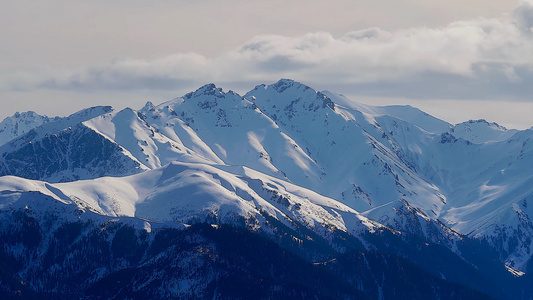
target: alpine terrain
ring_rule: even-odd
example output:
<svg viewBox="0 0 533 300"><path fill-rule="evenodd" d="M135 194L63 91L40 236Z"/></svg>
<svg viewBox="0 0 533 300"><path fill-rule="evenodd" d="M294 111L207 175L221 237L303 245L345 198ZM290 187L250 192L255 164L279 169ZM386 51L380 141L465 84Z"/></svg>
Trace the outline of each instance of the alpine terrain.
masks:
<svg viewBox="0 0 533 300"><path fill-rule="evenodd" d="M209 84L183 96L158 105L148 102L143 108L116 110L106 106L88 108L66 117L51 118L32 112L18 113L0 123L0 293L2 299L118 299L133 298L222 299L277 298L300 299L532 299L533 291L533 130L512 130L484 120L473 120L454 125L409 106L377 107L356 103L334 92L320 91L287 78L273 84L257 86L243 96Z"/></svg>

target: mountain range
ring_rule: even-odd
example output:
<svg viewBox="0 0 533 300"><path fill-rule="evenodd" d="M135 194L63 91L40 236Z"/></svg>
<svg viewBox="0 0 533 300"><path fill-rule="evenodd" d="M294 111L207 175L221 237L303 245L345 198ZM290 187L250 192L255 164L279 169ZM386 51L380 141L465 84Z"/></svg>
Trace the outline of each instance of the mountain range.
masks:
<svg viewBox="0 0 533 300"><path fill-rule="evenodd" d="M9 298L105 298L263 298L476 299L530 299L533 295L533 221L533 130L512 130L480 119L453 125L410 106L373 106L356 103L339 94L318 90L286 78L270 85L259 85L243 96L209 84L183 96L155 106L150 102L140 109L115 110L108 106L88 108L66 117L51 118L32 112L18 113L0 122L0 236L3 245L0 258L6 266L0 275L0 293Z"/></svg>

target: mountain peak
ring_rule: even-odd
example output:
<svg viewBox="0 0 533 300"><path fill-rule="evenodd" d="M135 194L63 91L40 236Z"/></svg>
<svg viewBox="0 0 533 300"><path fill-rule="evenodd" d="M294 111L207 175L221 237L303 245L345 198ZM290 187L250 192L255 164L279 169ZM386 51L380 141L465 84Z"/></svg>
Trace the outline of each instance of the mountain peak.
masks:
<svg viewBox="0 0 533 300"><path fill-rule="evenodd" d="M220 97L225 95L225 94L221 88L217 88L212 82L201 87L195 91L187 94L183 98L188 99L195 98L201 96L213 96Z"/></svg>
<svg viewBox="0 0 533 300"><path fill-rule="evenodd" d="M27 133L33 129L40 126L45 123L51 122L60 118L58 117L52 118L36 113L33 111L29 111L25 112L16 112L13 116L5 118L0 124L0 146L11 140L22 135Z"/></svg>
<svg viewBox="0 0 533 300"><path fill-rule="evenodd" d="M466 122L462 123L475 124L484 124L491 127L494 127L502 131L507 131L508 129L494 122L491 123L487 121L484 119L479 119L477 120L470 120Z"/></svg>
<svg viewBox="0 0 533 300"><path fill-rule="evenodd" d="M484 119L479 119L477 120L470 120L466 122L468 123L472 123L470 124L477 123L482 123L489 124L489 122Z"/></svg>
<svg viewBox="0 0 533 300"><path fill-rule="evenodd" d="M244 97L248 99L252 99L260 108L261 110L265 111L273 109L277 112L271 111L271 113L276 115L276 117L283 111L290 114L291 116L295 114L297 110L302 109L305 111L317 111L318 109L328 107L333 110L335 109L335 104L328 96L321 92L315 90L308 86L290 79L281 79L277 82L268 86L262 85L255 86L255 89L247 93ZM267 103L273 101L280 103L284 103L285 107L284 109L280 111L275 104L273 107L267 108Z"/></svg>
<svg viewBox="0 0 533 300"><path fill-rule="evenodd" d="M287 89L294 86L302 86L302 84L291 79L283 79L283 78L274 84L270 86L279 93L285 92L284 91Z"/></svg>
<svg viewBox="0 0 533 300"><path fill-rule="evenodd" d="M458 137L468 140L474 143L496 142L505 140L509 138L519 131L512 129L510 130L498 124L493 122L491 123L483 119L478 120L469 120L469 121L457 124L450 129L450 132L454 133Z"/></svg>
<svg viewBox="0 0 533 300"><path fill-rule="evenodd" d="M254 89L253 91L257 91L258 90L271 88L275 90L276 92L281 93L282 93L289 88L294 87L299 87L304 86L307 90L311 88L299 82L297 82L291 79L282 78L279 80L275 83L269 85L261 84L257 85Z"/></svg>
<svg viewBox="0 0 533 300"><path fill-rule="evenodd" d="M6 121L12 119L33 119L37 118L48 119L52 119L44 115L41 115L35 112L30 110L31 111L21 112L15 112L15 114L14 115L10 117L7 117L3 120Z"/></svg>
<svg viewBox="0 0 533 300"><path fill-rule="evenodd" d="M153 104L151 101L147 101L143 108L140 110L144 112L145 111L153 111L155 106Z"/></svg>
<svg viewBox="0 0 533 300"><path fill-rule="evenodd" d="M29 111L25 112L21 112L23 113L17 112L12 116L17 118L24 117L34 117L38 115L38 114L33 111Z"/></svg>
<svg viewBox="0 0 533 300"><path fill-rule="evenodd" d="M110 106L96 106L84 109L83 109L68 116L67 119L78 119L80 118L84 120L87 120L94 117L113 111L113 108Z"/></svg>

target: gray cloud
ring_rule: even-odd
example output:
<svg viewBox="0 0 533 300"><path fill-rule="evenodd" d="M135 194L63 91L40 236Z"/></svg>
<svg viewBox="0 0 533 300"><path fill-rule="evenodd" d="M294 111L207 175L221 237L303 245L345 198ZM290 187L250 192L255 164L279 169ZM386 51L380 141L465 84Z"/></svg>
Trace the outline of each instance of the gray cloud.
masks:
<svg viewBox="0 0 533 300"><path fill-rule="evenodd" d="M533 76L533 2L523 0L511 14L497 18L480 18L466 21L454 22L442 27L432 28L421 27L392 31L375 28L349 32L337 38L328 32L311 33L294 37L275 35L261 35L253 38L236 49L210 58L196 53L180 53L148 59L121 59L108 64L87 67L76 70L41 70L4 75L1 86L4 90L25 89L80 90L170 90L185 86L192 88L207 82L214 82L221 85L241 86L273 81L285 77L353 94L430 99L494 99L531 100Z"/></svg>
<svg viewBox="0 0 533 300"><path fill-rule="evenodd" d="M37 84L37 88L59 89L92 90L109 90L162 89L172 89L179 85L193 83L201 78L205 78L209 69L207 59L200 55L192 53L178 54L150 60L138 59L125 59L117 60L108 65L87 68L80 71L66 72L57 76L45 79L41 82Z"/></svg>

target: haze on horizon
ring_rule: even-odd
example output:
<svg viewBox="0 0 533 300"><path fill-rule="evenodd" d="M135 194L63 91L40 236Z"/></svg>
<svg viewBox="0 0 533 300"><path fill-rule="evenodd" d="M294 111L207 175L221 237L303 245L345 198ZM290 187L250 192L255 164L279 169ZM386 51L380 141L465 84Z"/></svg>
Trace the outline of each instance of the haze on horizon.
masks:
<svg viewBox="0 0 533 300"><path fill-rule="evenodd" d="M526 129L533 125L530 115L533 109L533 2L496 0L484 1L393 1L389 0L361 1L340 0L331 2L313 0L271 1L258 0L200 1L103 1L79 2L53 0L42 2L0 0L3 9L0 13L0 48L0 83L1 119L18 111L32 110L52 116L69 114L79 109L95 105L111 105L118 109L124 107L141 108L147 100L158 103L180 96L210 81L226 90L232 89L242 94L260 83L270 84L281 78L291 78L317 89L341 93L356 101L375 105L410 104L451 123L483 118L510 128Z"/></svg>

